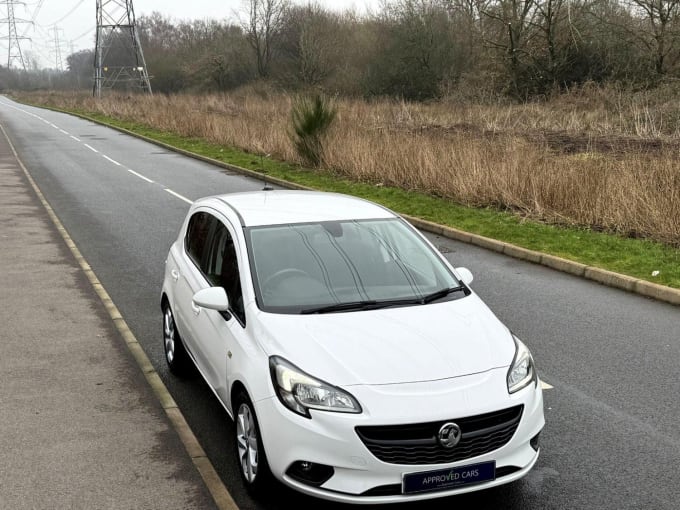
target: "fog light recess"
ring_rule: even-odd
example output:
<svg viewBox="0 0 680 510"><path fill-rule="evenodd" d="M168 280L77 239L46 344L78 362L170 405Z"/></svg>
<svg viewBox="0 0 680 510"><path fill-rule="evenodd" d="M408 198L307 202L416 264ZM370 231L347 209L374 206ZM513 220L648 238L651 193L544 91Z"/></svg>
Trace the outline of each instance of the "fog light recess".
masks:
<svg viewBox="0 0 680 510"><path fill-rule="evenodd" d="M530 440L530 446L536 451L540 450L539 449L539 440L540 432Z"/></svg>
<svg viewBox="0 0 680 510"><path fill-rule="evenodd" d="M296 461L290 466L286 472L287 475L299 482L314 486L320 486L331 478L334 473L333 467L325 465L314 463L307 461Z"/></svg>

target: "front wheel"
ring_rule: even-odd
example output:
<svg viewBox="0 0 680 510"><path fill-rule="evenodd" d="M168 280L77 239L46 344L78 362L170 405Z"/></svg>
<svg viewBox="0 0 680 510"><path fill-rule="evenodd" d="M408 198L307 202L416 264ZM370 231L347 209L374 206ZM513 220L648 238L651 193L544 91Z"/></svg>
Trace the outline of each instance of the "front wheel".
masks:
<svg viewBox="0 0 680 510"><path fill-rule="evenodd" d="M244 391L240 391L234 400L235 418L236 452L240 475L248 492L254 497L264 497L267 489L271 484L273 478L269 468L259 430L257 418L251 401Z"/></svg>

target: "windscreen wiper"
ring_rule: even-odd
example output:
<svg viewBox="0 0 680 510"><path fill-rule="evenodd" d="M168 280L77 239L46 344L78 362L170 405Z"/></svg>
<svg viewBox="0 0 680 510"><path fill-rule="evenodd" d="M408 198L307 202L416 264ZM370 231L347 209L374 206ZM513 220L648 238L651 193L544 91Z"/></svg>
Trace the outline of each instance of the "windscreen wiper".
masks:
<svg viewBox="0 0 680 510"><path fill-rule="evenodd" d="M445 297L455 292L465 292L467 295L467 291L466 287L461 285L457 287L447 288L439 290L420 298L419 302L423 304L427 304L429 303Z"/></svg>
<svg viewBox="0 0 680 510"><path fill-rule="evenodd" d="M465 292L467 295L467 289L463 286L448 288L442 289L422 297L388 300L366 300L335 304L309 308L301 310L299 314L316 314L329 313L343 311L350 311L373 310L395 306L401 306L415 304L427 304L431 302L445 297L455 292Z"/></svg>
<svg viewBox="0 0 680 510"><path fill-rule="evenodd" d="M343 303L339 303L304 309L300 310L300 314L315 314L328 313L342 311L346 311L365 310L370 309L379 303L374 300L364 300L362 301L349 302Z"/></svg>

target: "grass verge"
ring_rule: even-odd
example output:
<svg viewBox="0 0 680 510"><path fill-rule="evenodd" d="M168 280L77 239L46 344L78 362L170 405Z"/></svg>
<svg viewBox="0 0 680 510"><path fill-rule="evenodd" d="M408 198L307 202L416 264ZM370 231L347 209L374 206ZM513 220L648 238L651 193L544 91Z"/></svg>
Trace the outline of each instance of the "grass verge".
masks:
<svg viewBox="0 0 680 510"><path fill-rule="evenodd" d="M680 288L680 250L664 244L641 239L632 239L585 229L561 227L524 219L516 215L496 210L465 207L444 199L403 189L347 180L324 171L306 169L283 162L208 142L202 139L183 137L170 132L161 131L142 124L121 120L93 112L71 110L66 112L79 114L215 160L260 172L264 169L268 175L316 189L350 194L379 203L398 212L519 246L671 287Z"/></svg>

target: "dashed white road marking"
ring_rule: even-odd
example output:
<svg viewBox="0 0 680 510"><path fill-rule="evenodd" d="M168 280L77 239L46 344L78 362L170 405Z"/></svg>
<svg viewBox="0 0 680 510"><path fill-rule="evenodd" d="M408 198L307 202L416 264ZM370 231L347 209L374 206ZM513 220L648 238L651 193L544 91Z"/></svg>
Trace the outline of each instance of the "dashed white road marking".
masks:
<svg viewBox="0 0 680 510"><path fill-rule="evenodd" d="M100 151L73 135L46 119L41 117L38 115L3 102L4 105L8 107L22 112L36 119L41 121L68 136L75 141L83 144L87 148L95 153L100 153ZM163 188L166 192L190 205L194 202L168 188ZM131 169L127 168L125 169L133 175L149 183L154 183L154 181L143 175ZM115 165L123 167L123 165L103 153L102 157L106 159ZM546 389L553 387L542 382L543 388Z"/></svg>
<svg viewBox="0 0 680 510"><path fill-rule="evenodd" d="M553 386L549 384L544 381L541 381L541 386L543 390L553 389L554 388Z"/></svg>
<svg viewBox="0 0 680 510"><path fill-rule="evenodd" d="M179 199L191 205L193 202L185 197L171 190L172 189L165 188L165 191Z"/></svg>
<svg viewBox="0 0 680 510"><path fill-rule="evenodd" d="M153 183L154 181L141 174L138 173L131 169L127 169L127 171L141 179L144 180L149 183Z"/></svg>
<svg viewBox="0 0 680 510"><path fill-rule="evenodd" d="M106 155L102 155L104 159L105 159L118 166L122 166L121 163L118 162L114 160Z"/></svg>

